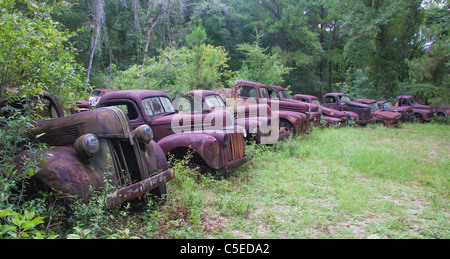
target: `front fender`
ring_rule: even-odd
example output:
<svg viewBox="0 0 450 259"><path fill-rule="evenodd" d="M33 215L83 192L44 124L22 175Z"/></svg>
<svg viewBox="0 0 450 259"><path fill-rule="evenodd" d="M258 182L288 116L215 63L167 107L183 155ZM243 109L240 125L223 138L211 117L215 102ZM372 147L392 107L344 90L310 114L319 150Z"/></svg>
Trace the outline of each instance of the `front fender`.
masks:
<svg viewBox="0 0 450 259"><path fill-rule="evenodd" d="M184 149L188 149L192 150L199 155L206 164L210 167L214 169L220 169L223 167L221 161L220 149L219 144L216 138L210 135L202 133L180 133L168 136L158 141L158 144L161 148L166 156L174 150L176 150L180 148Z"/></svg>
<svg viewBox="0 0 450 259"><path fill-rule="evenodd" d="M40 169L33 177L39 180L56 191L75 196L78 198L88 198L90 191L91 185L95 190L104 186L103 170L91 159L89 159L79 156L75 149L70 147L56 147L45 151L45 163L38 164ZM18 154L14 160L16 164L21 165L25 158L31 158L31 151L25 151Z"/></svg>
<svg viewBox="0 0 450 259"><path fill-rule="evenodd" d="M151 141L149 144L145 145L145 151L147 152L143 152L147 166L150 170L149 175L151 175L156 172L168 170L168 165L166 157L163 150L162 149L155 141Z"/></svg>
<svg viewBox="0 0 450 259"><path fill-rule="evenodd" d="M285 111L279 111L278 114L280 119L284 119L289 121L293 126L296 132L298 133L302 133L306 132L309 126L309 123L308 118L305 114L297 112Z"/></svg>

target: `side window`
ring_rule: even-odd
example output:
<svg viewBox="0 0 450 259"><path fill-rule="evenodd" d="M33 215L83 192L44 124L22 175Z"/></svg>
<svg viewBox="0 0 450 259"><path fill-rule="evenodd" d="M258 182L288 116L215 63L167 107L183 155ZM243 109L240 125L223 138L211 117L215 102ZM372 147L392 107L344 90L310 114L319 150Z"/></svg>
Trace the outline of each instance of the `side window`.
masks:
<svg viewBox="0 0 450 259"><path fill-rule="evenodd" d="M332 96L328 96L330 97L326 97L325 102L328 103L336 103L336 99Z"/></svg>
<svg viewBox="0 0 450 259"><path fill-rule="evenodd" d="M244 85L239 87L240 92L240 96L245 97L249 97L256 98L258 97L256 88Z"/></svg>
<svg viewBox="0 0 450 259"><path fill-rule="evenodd" d="M132 103L120 102L122 103L108 103L104 106L113 107L115 107L121 110L128 116L129 120L134 120L138 119L139 116L137 111L135 107Z"/></svg>

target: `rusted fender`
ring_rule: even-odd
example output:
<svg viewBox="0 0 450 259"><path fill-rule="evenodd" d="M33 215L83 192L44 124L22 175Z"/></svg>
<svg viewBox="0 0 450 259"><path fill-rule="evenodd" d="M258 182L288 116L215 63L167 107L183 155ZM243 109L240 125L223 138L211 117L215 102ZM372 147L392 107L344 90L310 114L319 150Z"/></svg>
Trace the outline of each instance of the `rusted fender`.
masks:
<svg viewBox="0 0 450 259"><path fill-rule="evenodd" d="M104 186L103 172L94 161L79 156L75 149L70 147L56 147L45 151L45 163L38 164L40 170L33 176L56 191L75 196L77 198L87 199L89 197L91 185L95 190ZM32 154L28 151L25 151L18 154L15 159L15 162L20 166L24 159L25 158L31 158Z"/></svg>
<svg viewBox="0 0 450 259"><path fill-rule="evenodd" d="M185 148L190 149L196 152L210 168L216 169L220 169L225 166L221 160L220 149L219 144L224 145L222 139L222 143L219 143L217 138L211 135L203 133L191 133L180 133L171 135L164 138L158 141L158 145L162 148L166 156L172 151L178 148Z"/></svg>
<svg viewBox="0 0 450 259"><path fill-rule="evenodd" d="M175 174L173 169L169 169L154 176L139 182L118 190L110 194L105 200L106 205L108 209L114 208L127 201L133 200L139 198L144 194L149 192L153 190L175 178Z"/></svg>
<svg viewBox="0 0 450 259"><path fill-rule="evenodd" d="M297 133L306 133L309 127L309 121L307 115L302 113L280 110L281 111L274 112L272 111L274 115L279 115L277 116L281 119L279 120L284 119L288 121L292 124L294 128Z"/></svg>

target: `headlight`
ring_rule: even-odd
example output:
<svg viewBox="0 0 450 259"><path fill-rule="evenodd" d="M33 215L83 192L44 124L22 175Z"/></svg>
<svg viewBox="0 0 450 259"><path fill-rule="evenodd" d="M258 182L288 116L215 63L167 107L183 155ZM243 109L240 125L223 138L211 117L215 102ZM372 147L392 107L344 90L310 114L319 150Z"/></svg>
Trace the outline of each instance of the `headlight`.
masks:
<svg viewBox="0 0 450 259"><path fill-rule="evenodd" d="M150 143L153 139L153 132L150 126L146 125L142 125L135 130L134 133L140 143L146 144Z"/></svg>
<svg viewBox="0 0 450 259"><path fill-rule="evenodd" d="M91 157L95 156L98 152L100 148L99 142L98 138L95 135L91 134L85 134L77 139L74 145L74 146L76 150L79 154L84 156Z"/></svg>

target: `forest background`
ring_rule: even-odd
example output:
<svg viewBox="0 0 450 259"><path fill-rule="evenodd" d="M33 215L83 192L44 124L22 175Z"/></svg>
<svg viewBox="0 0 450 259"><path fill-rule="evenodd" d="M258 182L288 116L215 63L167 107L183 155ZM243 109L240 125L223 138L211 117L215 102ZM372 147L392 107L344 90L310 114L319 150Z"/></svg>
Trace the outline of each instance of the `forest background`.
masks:
<svg viewBox="0 0 450 259"><path fill-rule="evenodd" d="M318 1L296 0L148 0L69 0L72 8L65 8L53 19L59 22L58 28L77 33L70 40L77 50L76 62L87 70L88 84L93 87L122 89L139 88L178 91L194 89L213 89L230 86L236 79L249 80L288 87L294 93L312 94L320 97L327 92L340 91L359 98L391 99L401 94L413 94L419 101L443 104L448 101L450 48L448 35L450 21L449 2L443 1L400 0L396 1L378 0L322 0Z"/></svg>
<svg viewBox="0 0 450 259"><path fill-rule="evenodd" d="M26 180L39 170L35 162L27 161L23 170L17 171L12 161L15 155L23 149L32 149L24 133L32 126L31 122L43 119L36 111L43 108L39 105L25 105L20 111L7 104L19 97L32 97L45 90L49 92L66 107L75 101L85 99L92 88L142 89L168 90L175 98L179 92L195 89L216 89L229 86L237 79L256 81L269 85L280 85L286 87L293 93L313 94L320 98L324 93L335 91L344 92L355 98L393 99L400 94L413 94L419 102L448 106L449 94L450 44L449 40L450 18L450 5L448 1L412 0L350 0L346 1L330 0L307 1L301 0L84 0L0 0L0 237L9 233L24 237L33 231L33 238L49 234L34 227L43 223L44 203L33 201L22 203L22 190L17 190L17 182ZM44 144L37 149L46 149Z"/></svg>

